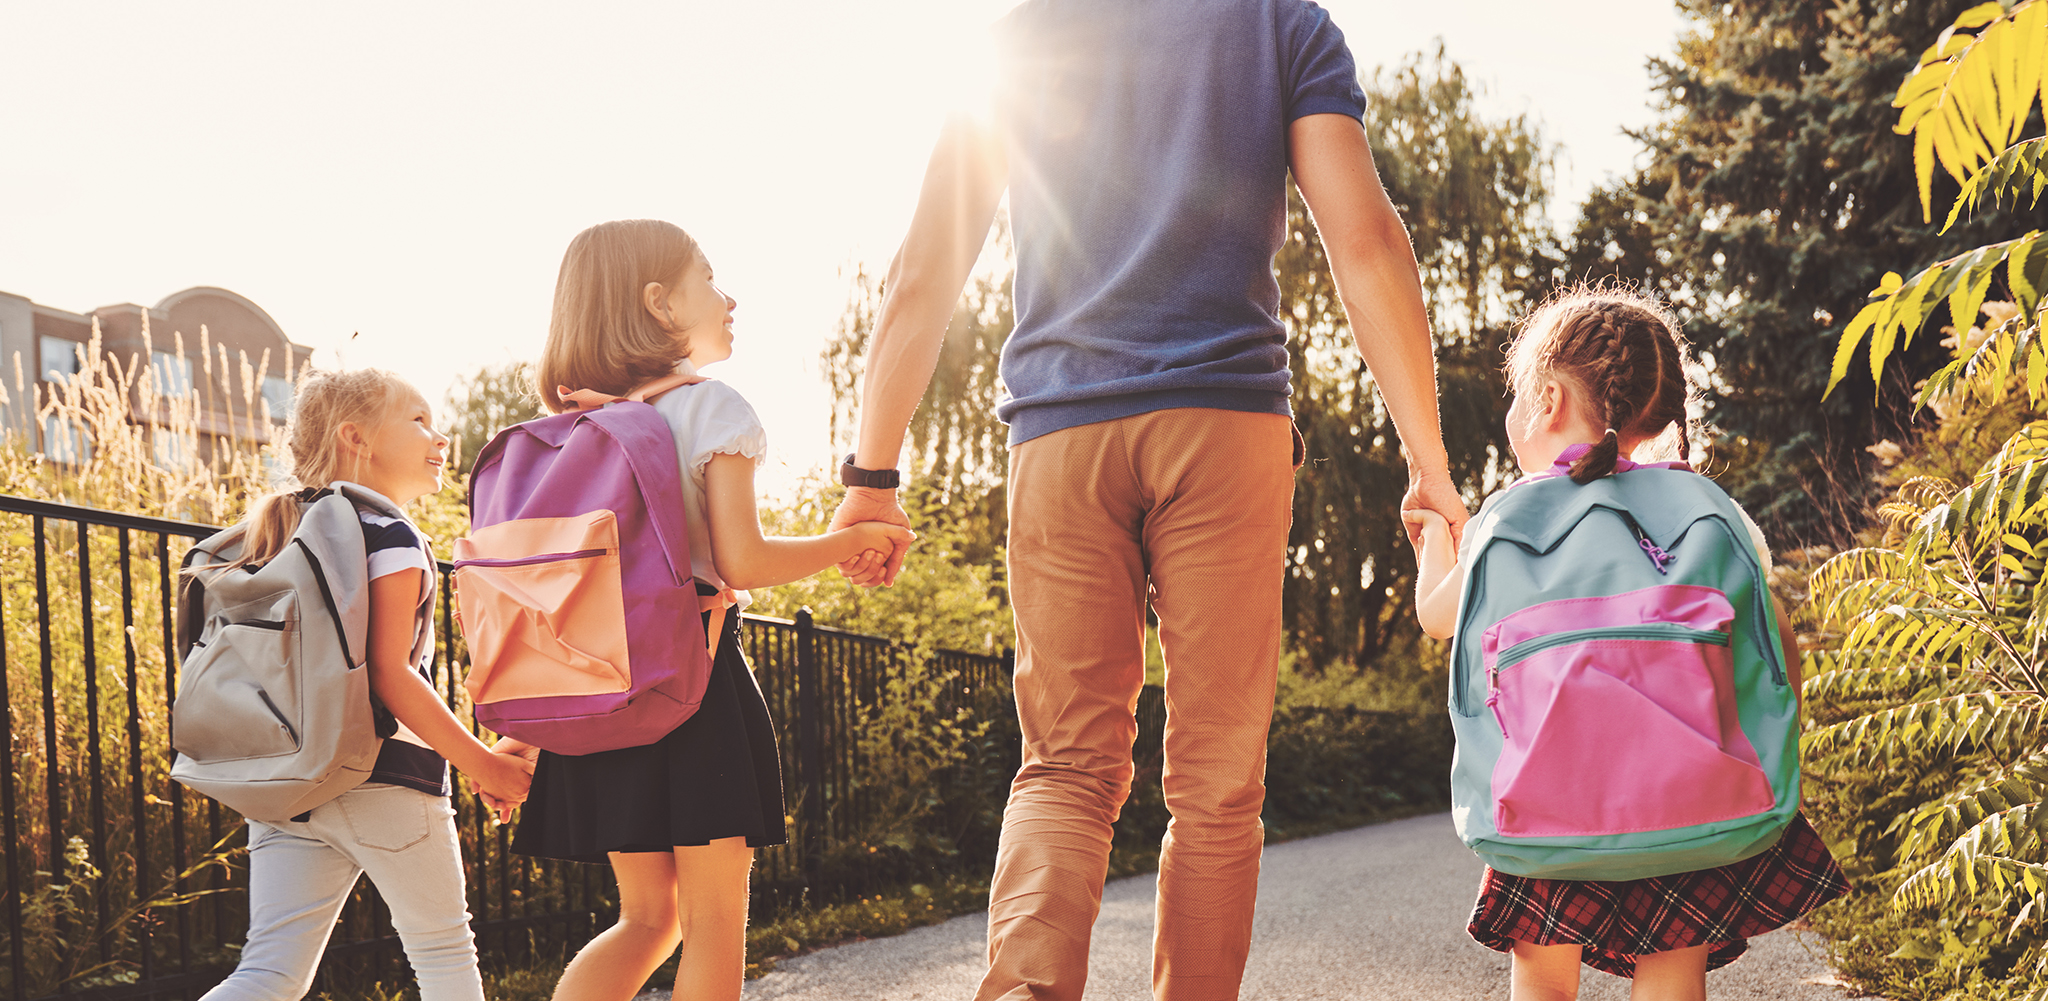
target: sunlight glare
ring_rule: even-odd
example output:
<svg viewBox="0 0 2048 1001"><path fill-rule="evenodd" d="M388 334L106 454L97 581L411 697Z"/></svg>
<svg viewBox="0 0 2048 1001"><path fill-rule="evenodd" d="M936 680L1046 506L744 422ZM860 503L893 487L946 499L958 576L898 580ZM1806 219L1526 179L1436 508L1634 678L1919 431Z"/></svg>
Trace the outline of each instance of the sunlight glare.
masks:
<svg viewBox="0 0 2048 1001"><path fill-rule="evenodd" d="M933 96L942 104L936 110L946 117L970 115L987 121L991 113L997 63L992 27L997 19L1015 5L1013 0L985 0L955 4L944 16L930 18L923 47L930 55L929 68Z"/></svg>

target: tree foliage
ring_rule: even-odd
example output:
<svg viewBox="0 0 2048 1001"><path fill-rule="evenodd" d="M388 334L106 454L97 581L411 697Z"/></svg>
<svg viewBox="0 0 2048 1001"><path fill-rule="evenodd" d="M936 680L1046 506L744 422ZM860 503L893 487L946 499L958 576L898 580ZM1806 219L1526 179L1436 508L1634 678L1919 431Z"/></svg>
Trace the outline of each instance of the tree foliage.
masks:
<svg viewBox="0 0 2048 1001"><path fill-rule="evenodd" d="M1945 763L1962 781L1943 793L1903 805L1887 834L1896 838L1897 907L1990 912L2023 947L2014 967L2036 987L2048 982L2042 920L2048 913L2048 757L2048 510L2048 422L2037 417L2048 392L2048 362L2039 346L2043 275L2048 259L2034 251L2038 230L1931 264L1907 280L1890 271L1847 327L1829 378L1846 386L1858 343L1868 342L1873 385L1931 315L1946 310L1951 318L1950 358L1914 396L1950 424L2033 412L1965 484L1928 476L1908 479L1878 511L1888 530L1882 543L1841 553L1812 574L1815 613L1838 634L1805 691L1823 721L1805 737L1805 751L1823 773L1885 771L1898 764ZM1913 136L1923 199L1937 161L1961 183L1960 205L1999 189L2019 169L2011 156L2040 88L2040 61L2048 46L2048 0L1984 4L1964 10L1916 63L1898 91L1899 133ZM1987 307L1984 300L2001 276L2014 302ZM1954 934L1933 956L1973 948Z"/></svg>
<svg viewBox="0 0 2048 1001"><path fill-rule="evenodd" d="M1499 366L1513 317L1548 289L1559 252L1546 215L1552 155L1536 126L1521 117L1486 122L1473 106L1478 90L1440 48L1434 54L1416 54L1368 81L1368 134L1383 183L1409 229L1439 350L1440 412L1455 479L1473 500L1514 473L1502 425L1507 403ZM1297 480L1284 599L1289 640L1313 663L1371 663L1396 643L1416 637L1410 613L1415 565L1398 510L1408 479L1399 438L1356 349L1311 218L1297 193L1290 194L1288 238L1275 263L1281 287L1281 314L1290 324L1293 405L1307 448L1307 464Z"/></svg>
<svg viewBox="0 0 2048 1001"><path fill-rule="evenodd" d="M1948 358L1938 346L1924 342L1892 356L1883 371L1883 394L1867 380L1850 383L1821 400L1829 363L1873 276L1902 262L1936 257L1947 240L1924 218L1912 147L1892 135L1900 82L1920 64L1918 55L1966 3L1897 3L1881 0L1678 0L1693 24L1672 56L1651 63L1661 114L1641 135L1647 155L1640 170L1596 193L1582 216L1568 266L1573 277L1614 273L1649 281L1687 317L1687 336L1713 371L1705 418L1726 436L1722 457L1735 459L1722 480L1779 544L1846 541L1870 502L1868 445L1908 434L1916 419L1905 390ZM1956 179L1942 173L1926 179L1931 197L1951 197ZM1948 239L1987 238L1987 224L1962 222Z"/></svg>
<svg viewBox="0 0 2048 1001"><path fill-rule="evenodd" d="M533 368L527 361L484 366L469 376L460 377L447 395L442 428L453 440L450 447L459 473L466 478L480 450L500 431L512 425L544 415L545 411L533 384Z"/></svg>

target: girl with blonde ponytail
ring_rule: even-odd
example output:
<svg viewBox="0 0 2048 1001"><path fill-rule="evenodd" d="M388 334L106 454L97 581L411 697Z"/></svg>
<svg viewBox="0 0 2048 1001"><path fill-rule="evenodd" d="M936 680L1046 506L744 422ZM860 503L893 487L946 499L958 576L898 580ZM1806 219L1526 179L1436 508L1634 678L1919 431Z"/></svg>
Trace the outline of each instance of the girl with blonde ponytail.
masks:
<svg viewBox="0 0 2048 1001"><path fill-rule="evenodd" d="M368 782L284 823L248 820L250 930L235 972L205 995L206 1001L294 1001L307 993L335 920L360 875L367 872L386 903L418 981L420 1001L482 1001L483 996L450 797L450 762L495 802L517 803L526 797L532 767L520 757L492 753L449 711L433 688L431 600L436 569L424 538L409 520L358 507L365 543L369 595L368 668L384 742ZM431 412L418 391L388 371L364 370L310 373L301 383L287 434L297 485L259 498L251 507L240 565L265 563L286 548L299 524L302 503L343 481L385 497L395 509L440 489L448 438L432 427Z"/></svg>
<svg viewBox="0 0 2048 1001"><path fill-rule="evenodd" d="M358 369L347 372L310 372L297 389L296 406L286 429L286 442L292 458L292 485L258 498L251 506L243 553L231 566L266 563L285 548L299 523L301 498L309 491L324 489L337 479L353 480L359 471L341 476L342 453L334 433L343 424L367 424L379 416L392 399L414 391L394 374L378 369Z"/></svg>

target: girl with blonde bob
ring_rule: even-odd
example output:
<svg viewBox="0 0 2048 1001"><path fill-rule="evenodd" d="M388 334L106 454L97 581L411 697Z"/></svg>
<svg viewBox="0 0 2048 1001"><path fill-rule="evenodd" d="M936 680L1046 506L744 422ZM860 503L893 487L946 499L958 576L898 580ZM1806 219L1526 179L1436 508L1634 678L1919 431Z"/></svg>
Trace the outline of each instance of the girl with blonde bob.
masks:
<svg viewBox="0 0 2048 1001"><path fill-rule="evenodd" d="M738 999L742 984L749 873L753 849L786 843L778 752L765 701L739 648L740 616L726 615L704 697L694 715L653 744L578 756L553 754L507 738L496 749L528 756L536 763L531 797L523 809L511 849L522 854L612 864L620 886L620 920L585 946L565 971L554 996L585 1001L629 1000L680 944L676 998ZM596 225L573 238L561 267L546 347L537 371L541 397L552 412L571 410L563 395L585 389L616 397L674 373L689 374L732 355L734 301L715 284L710 260L684 231L664 221L636 220ZM757 515L753 475L766 450L765 432L752 407L729 386L709 380L667 391L649 400L673 431L681 472L693 574L703 595L725 594L739 608L751 602L746 589L788 583L840 563L868 570L913 534L897 526L871 521L810 538L764 538Z"/></svg>
<svg viewBox="0 0 2048 1001"><path fill-rule="evenodd" d="M291 1001L306 995L338 913L365 871L385 901L418 981L421 1001L481 1001L483 996L451 801L448 763L453 762L494 802L515 803L525 798L532 765L514 756L493 754L449 711L432 686L431 657L413 662L412 650L432 650L432 617L417 615L435 568L423 537L411 521L360 508L370 594L368 649L371 691L395 722L367 782L301 816L277 824L248 819L250 930L234 973L205 995L206 1001ZM287 434L297 486L263 497L252 505L245 548L236 565L265 563L284 549L298 526L302 499L343 479L381 495L399 507L440 489L448 437L433 428L429 406L414 388L387 371L367 370L312 373L301 382Z"/></svg>

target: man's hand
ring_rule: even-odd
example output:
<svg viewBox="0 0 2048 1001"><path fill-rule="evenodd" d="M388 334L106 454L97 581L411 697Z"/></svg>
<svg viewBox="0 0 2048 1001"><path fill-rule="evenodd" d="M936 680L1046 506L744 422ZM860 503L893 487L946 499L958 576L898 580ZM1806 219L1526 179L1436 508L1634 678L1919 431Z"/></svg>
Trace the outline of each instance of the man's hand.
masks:
<svg viewBox="0 0 2048 1001"><path fill-rule="evenodd" d="M849 487L827 530L836 530L866 521L879 521L908 528L910 521L898 502L896 491L865 487ZM892 585L899 574L909 544L905 543L894 547L880 563L860 555L837 565L841 573L858 586L867 587Z"/></svg>
<svg viewBox="0 0 2048 1001"><path fill-rule="evenodd" d="M1420 549L1422 521L1408 517L1406 512L1422 510L1433 511L1444 518L1449 524L1453 548L1462 542L1462 529L1470 517L1464 502L1446 470L1427 470L1411 468L1410 482L1401 504L1404 520L1411 545Z"/></svg>

